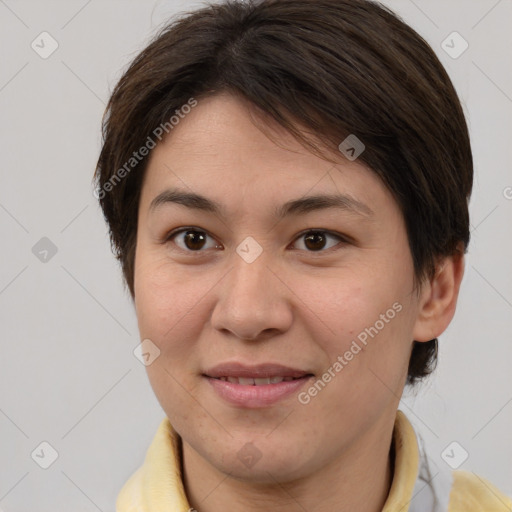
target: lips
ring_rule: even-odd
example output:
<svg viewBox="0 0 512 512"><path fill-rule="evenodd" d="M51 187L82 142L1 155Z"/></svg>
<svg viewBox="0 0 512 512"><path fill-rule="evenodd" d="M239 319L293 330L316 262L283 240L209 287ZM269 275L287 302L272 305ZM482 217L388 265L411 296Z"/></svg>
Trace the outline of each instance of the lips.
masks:
<svg viewBox="0 0 512 512"><path fill-rule="evenodd" d="M289 397L300 390L313 376L311 372L278 364L271 363L252 366L233 362L221 364L207 370L203 375L207 380L218 397L231 405L246 408L258 408L269 407Z"/></svg>

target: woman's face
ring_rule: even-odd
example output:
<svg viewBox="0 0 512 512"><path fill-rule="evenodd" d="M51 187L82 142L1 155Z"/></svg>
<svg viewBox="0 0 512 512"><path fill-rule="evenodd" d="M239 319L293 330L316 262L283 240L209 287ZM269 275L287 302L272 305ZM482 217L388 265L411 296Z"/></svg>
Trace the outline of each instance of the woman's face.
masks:
<svg viewBox="0 0 512 512"><path fill-rule="evenodd" d="M336 166L310 153L282 130L274 131L275 144L256 127L245 104L225 93L201 101L151 153L140 200L135 269L135 303L141 339L149 339L161 352L147 367L150 382L162 407L189 450L206 463L226 474L261 481L299 479L331 464L363 439L377 439L380 427L393 421L404 384L419 310L417 293L413 292L413 267L404 222L397 203L379 179L358 161L350 161L340 154ZM339 199L308 201L313 196L325 196ZM214 213L210 203L219 205Z"/></svg>

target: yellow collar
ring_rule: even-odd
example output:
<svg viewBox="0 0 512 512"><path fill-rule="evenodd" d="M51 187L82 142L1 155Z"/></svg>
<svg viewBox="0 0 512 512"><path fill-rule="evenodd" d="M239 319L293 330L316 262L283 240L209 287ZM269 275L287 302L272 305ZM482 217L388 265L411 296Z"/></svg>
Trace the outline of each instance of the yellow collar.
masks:
<svg viewBox="0 0 512 512"><path fill-rule="evenodd" d="M405 512L408 510L418 473L419 461L419 451L415 431L403 411L397 410L393 433L393 439L395 451L394 473L389 495L381 512L395 512L399 510Z"/></svg>
<svg viewBox="0 0 512 512"><path fill-rule="evenodd" d="M146 455L144 463L128 480L119 493L116 504L116 512L160 512L164 510L174 510L186 512L191 508L186 497L181 474L181 439L166 417L161 423ZM393 480L389 495L381 512L407 511L418 474L419 456L418 446L414 429L403 412L398 409L394 425L393 436L395 448L395 459Z"/></svg>

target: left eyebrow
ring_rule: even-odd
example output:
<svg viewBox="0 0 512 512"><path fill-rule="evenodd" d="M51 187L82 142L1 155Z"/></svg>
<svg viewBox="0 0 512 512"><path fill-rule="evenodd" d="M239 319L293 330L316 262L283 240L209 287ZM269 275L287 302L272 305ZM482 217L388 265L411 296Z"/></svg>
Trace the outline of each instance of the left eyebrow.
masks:
<svg viewBox="0 0 512 512"><path fill-rule="evenodd" d="M353 213L368 217L374 216L374 212L369 206L354 198L345 194L338 194L336 195L319 195L309 196L289 201L277 208L274 214L276 218L281 219L290 215L299 215L308 213L313 211L334 208L343 210Z"/></svg>
<svg viewBox="0 0 512 512"><path fill-rule="evenodd" d="M276 208L274 212L274 217L278 219L294 215L303 215L313 211L335 208L366 217L370 217L375 215L373 211L370 207L358 200L345 194L329 195L319 195L307 196L289 201ZM177 189L167 189L154 198L151 202L149 208L150 212L165 204L171 203L183 205L188 208L200 210L215 214L226 218L225 208L218 202L198 194Z"/></svg>

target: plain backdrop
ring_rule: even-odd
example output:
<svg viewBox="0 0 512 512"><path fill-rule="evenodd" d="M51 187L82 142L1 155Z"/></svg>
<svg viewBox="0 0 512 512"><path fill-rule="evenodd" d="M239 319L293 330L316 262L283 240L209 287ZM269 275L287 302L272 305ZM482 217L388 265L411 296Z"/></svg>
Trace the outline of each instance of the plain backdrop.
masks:
<svg viewBox="0 0 512 512"><path fill-rule="evenodd" d="M154 396L142 365L133 353L139 341L134 308L122 285L120 269L111 253L106 226L90 185L101 143L100 121L107 99L121 73L163 22L177 12L199 6L199 2L87 0L46 1L0 0L0 233L1 237L0 302L1 349L0 360L0 507L4 512L113 511L117 492L140 464L164 414ZM456 318L440 339L439 365L434 375L414 392L405 392L401 406L429 447L429 455L435 464L446 464L441 453L454 441L469 455L460 468L478 473L512 495L512 271L512 243L510 235L512 220L512 135L511 0L389 0L382 2L396 11L431 44L450 74L463 103L470 128L476 172L474 193L471 201L472 237ZM459 57L453 57L466 40L469 46ZM45 59L40 55L57 44L57 49ZM444 50L448 42L452 56Z"/></svg>

